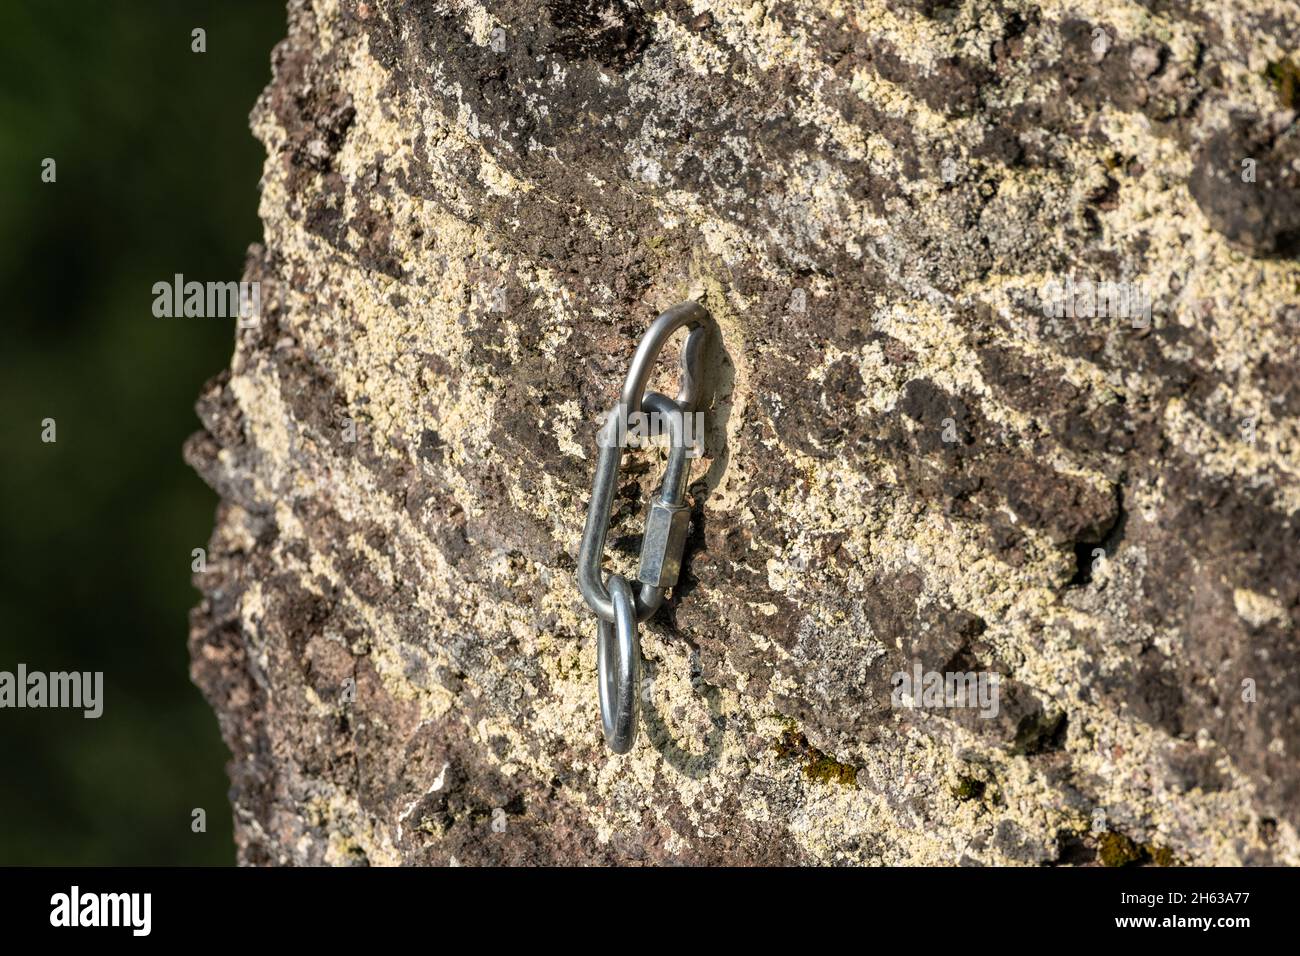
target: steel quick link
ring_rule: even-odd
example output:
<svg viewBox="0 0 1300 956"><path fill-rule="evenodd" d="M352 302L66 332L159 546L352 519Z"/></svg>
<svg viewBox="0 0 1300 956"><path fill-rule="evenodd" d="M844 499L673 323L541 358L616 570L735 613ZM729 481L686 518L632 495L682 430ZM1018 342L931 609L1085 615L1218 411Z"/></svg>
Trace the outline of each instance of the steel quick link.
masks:
<svg viewBox="0 0 1300 956"><path fill-rule="evenodd" d="M689 448L685 440L685 416L694 412L701 399L702 365L711 333L711 319L699 304L686 301L667 310L654 321L636 348L619 400L602 432L595 476L578 561L577 578L581 593L598 618L598 686L603 729L608 746L616 753L626 753L633 746L637 733L639 673L641 657L637 624L649 618L662 605L666 590L677 583L689 522L689 509L684 502L689 466ZM636 587L616 573L604 578L602 560L623 453L622 442L614 437L627 434L629 414L638 411L667 423L671 441L668 461L662 485L648 506ZM645 390L653 366L668 338L681 327L689 331L682 353L682 377L676 399Z"/></svg>

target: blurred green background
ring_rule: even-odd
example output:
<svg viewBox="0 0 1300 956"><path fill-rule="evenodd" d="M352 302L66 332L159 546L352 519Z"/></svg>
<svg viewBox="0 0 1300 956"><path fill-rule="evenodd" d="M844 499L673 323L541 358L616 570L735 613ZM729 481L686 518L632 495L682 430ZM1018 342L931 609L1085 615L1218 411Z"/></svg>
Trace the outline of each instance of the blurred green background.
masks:
<svg viewBox="0 0 1300 956"><path fill-rule="evenodd" d="M0 864L232 864L234 858L223 746L216 719L188 677L187 612L198 596L191 585L191 549L207 545L217 498L181 460L182 442L199 426L192 407L202 384L230 361L233 319L154 318L152 285L177 273L202 281L239 280L246 246L262 236L255 209L263 151L248 130L247 114L270 77L270 52L285 31L285 8L277 2L61 2L0 4L0 288L3 292L0 355L0 669L104 671L104 715L96 721L67 710L0 710ZM207 810L207 833L191 832L192 809ZM41 420L57 421L57 443L41 442ZM206 53L191 52L192 29L206 29ZM45 157L57 162L57 182L40 181Z"/></svg>

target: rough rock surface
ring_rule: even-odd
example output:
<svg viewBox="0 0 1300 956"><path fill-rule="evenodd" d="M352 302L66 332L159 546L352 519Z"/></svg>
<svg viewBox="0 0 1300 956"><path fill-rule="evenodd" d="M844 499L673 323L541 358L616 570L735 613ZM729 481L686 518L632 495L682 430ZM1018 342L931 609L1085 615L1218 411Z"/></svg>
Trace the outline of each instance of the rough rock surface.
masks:
<svg viewBox="0 0 1300 956"><path fill-rule="evenodd" d="M551 0L296 0L252 125L268 151L260 208L266 231L246 270L262 287L262 323L239 332L230 369L207 386L187 458L222 497L191 635L194 677L217 711L228 745L242 863L1300 863L1300 334L1300 126L1296 122L1300 6L1277 0L794 0ZM695 466L685 580L668 607L642 629L647 678L641 742L623 759L604 750L596 707L594 625L572 577L593 466L596 416L612 403L636 341L657 311L690 295L707 303L724 338L707 457ZM1000 710L893 706L893 676L918 661L925 670L997 673ZM1045 315L1041 290L1067 279L1139 284L1151 293L1150 320ZM633 567L644 496L656 485L662 453L630 452L609 566Z"/></svg>

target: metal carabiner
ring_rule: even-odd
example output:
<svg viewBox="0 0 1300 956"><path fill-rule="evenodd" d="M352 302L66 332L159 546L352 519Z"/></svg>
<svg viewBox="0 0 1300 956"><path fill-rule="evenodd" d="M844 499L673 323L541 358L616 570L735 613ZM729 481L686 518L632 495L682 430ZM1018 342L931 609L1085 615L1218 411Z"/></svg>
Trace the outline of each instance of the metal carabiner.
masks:
<svg viewBox="0 0 1300 956"><path fill-rule="evenodd" d="M676 584L689 523L689 510L683 502L689 469L685 439L685 415L694 411L701 398L703 383L701 366L711 330L709 315L698 303L685 302L668 309L654 321L637 347L619 399L601 432L599 456L578 559L577 578L581 593L598 618L598 668L602 723L607 743L615 753L626 753L636 741L640 650L636 624L649 618L662 605L666 589ZM636 590L621 575L611 575L606 585L601 565L631 412L651 413L669 425L671 446L662 486L648 507ZM682 352L682 379L676 399L645 390L654 363L667 339L683 326L690 330ZM618 659L617 674L611 672L615 655Z"/></svg>

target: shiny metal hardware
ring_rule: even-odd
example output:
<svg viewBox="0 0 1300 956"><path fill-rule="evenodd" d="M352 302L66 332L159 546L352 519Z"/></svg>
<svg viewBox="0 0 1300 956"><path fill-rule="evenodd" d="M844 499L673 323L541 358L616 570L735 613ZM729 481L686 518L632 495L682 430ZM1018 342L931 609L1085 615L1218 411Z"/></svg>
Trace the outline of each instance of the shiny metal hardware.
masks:
<svg viewBox="0 0 1300 956"><path fill-rule="evenodd" d="M598 689L603 731L608 745L615 753L627 753L636 739L641 661L637 625L631 587L621 575L610 575L609 587L616 614L616 623L598 620L597 664L598 670Z"/></svg>
<svg viewBox="0 0 1300 956"><path fill-rule="evenodd" d="M621 754L631 749L637 735L638 695L641 656L637 624L649 618L662 605L666 590L677 583L689 522L689 509L684 502L689 466L689 447L685 441L685 416L695 411L702 396L702 365L712 328L708 314L698 303L685 302L668 309L653 322L636 349L618 402L601 431L599 455L578 559L577 578L581 593L598 618L598 681L603 730L610 749ZM648 506L636 588L618 573L603 578L602 561L623 453L622 440L629 432L629 414L638 410L666 423L670 434L669 457L661 487ZM675 399L645 390L653 365L668 338L683 326L689 330L682 352L680 389Z"/></svg>

